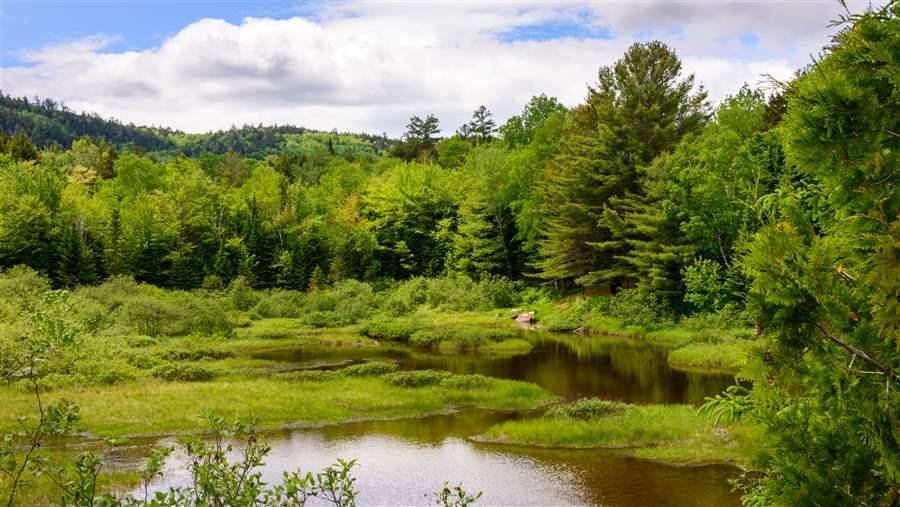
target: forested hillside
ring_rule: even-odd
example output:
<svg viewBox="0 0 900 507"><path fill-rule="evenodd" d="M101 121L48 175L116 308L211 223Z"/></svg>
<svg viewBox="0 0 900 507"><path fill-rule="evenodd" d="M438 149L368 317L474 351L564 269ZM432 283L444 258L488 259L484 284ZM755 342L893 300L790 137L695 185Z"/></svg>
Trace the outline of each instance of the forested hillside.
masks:
<svg viewBox="0 0 900 507"><path fill-rule="evenodd" d="M395 143L385 135L323 133L297 126L246 126L202 134L189 134L168 128L126 125L116 120L103 118L96 114L76 113L63 104L50 99L10 97L0 92L0 130L8 136L23 131L37 147L68 147L77 139L88 138L100 143L107 143L119 150L135 151L166 159L179 155L196 156L207 153L221 155L233 151L245 157L257 159L284 152L296 153L296 140L306 134L311 134L322 140L331 137L330 143L369 145L368 151L381 152Z"/></svg>
<svg viewBox="0 0 900 507"><path fill-rule="evenodd" d="M288 127L249 127L199 136L128 126L66 111L55 105L2 98L0 171L0 267L27 266L47 277L55 288L91 286L118 275L163 288L234 294L248 286L266 294L333 293L349 302L348 287L377 302L371 291L422 302L442 291L420 277L450 280L485 291L515 288L528 305L568 298L547 322L556 329L596 328L612 319L649 329L682 324L715 331L691 334L697 349L722 354L723 330L744 329L737 343L743 385L711 400L706 410L767 428L764 446L738 480L748 505L896 505L900 498L900 149L900 4L891 1L886 7L842 20L844 28L793 81L742 87L714 105L673 49L660 42L635 43L617 62L601 67L583 102L568 108L552 97L536 94L516 115L499 125L485 106L478 107L467 125L449 127L428 112L411 118L403 139L314 132ZM420 321L375 323L369 337L409 340ZM438 337L419 338L432 346L444 338Z"/></svg>

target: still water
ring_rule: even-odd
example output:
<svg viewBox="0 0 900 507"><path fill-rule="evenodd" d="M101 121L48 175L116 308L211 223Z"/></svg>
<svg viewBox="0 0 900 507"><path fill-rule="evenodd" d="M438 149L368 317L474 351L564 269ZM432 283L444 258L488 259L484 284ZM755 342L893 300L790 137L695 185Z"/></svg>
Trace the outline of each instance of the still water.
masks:
<svg viewBox="0 0 900 507"><path fill-rule="evenodd" d="M684 372L671 369L667 362L668 347L648 342L608 336L581 336L570 334L532 332L523 334L535 345L529 353L509 356L471 353L427 353L405 348L377 349L373 350L360 347L345 347L322 350L298 348L278 348L256 353L255 357L281 361L302 367L318 368L349 361L393 360L398 362L401 369L438 369L467 374L475 373L489 376L532 382L569 400L592 396L634 403L687 403L700 405L705 397L720 393L735 381L732 375L717 373Z"/></svg>
<svg viewBox="0 0 900 507"><path fill-rule="evenodd" d="M458 413L415 419L362 422L267 433L265 439L273 447L263 471L266 481L278 482L282 472L300 466L305 470L316 470L332 464L336 458L357 459L356 482L360 505L433 505L431 493L441 488L444 481L462 482L467 491L484 493L477 505L737 506L739 502L726 481L737 471L730 467L714 466L690 468L671 467L628 458L621 451L540 449L482 443L470 439L496 423L510 418L533 417L537 414L469 410ZM316 352L297 349L271 350L258 355L290 364L317 368L348 361L396 359L404 369L431 368L525 380L536 383L567 398L595 396L638 403L696 403L734 382L728 375L688 374L671 370L666 363L666 349L652 344L609 337L582 337L541 333L530 335L536 346L527 354L503 357L472 354L428 354L399 348L381 352L350 347ZM164 479L153 486L160 489L187 481L183 456L174 455ZM118 466L135 466L124 449Z"/></svg>

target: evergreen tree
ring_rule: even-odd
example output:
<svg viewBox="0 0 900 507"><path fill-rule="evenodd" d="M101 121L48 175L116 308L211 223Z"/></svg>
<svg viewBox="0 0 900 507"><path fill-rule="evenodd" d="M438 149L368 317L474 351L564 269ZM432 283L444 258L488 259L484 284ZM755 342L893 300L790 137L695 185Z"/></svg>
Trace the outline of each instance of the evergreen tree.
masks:
<svg viewBox="0 0 900 507"><path fill-rule="evenodd" d="M462 137L478 144L483 143L491 139L497 131L496 123L491 112L483 105L473 112L472 120L460 127L457 133Z"/></svg>
<svg viewBox="0 0 900 507"><path fill-rule="evenodd" d="M405 160L410 161L416 160L425 161L433 159L436 155L436 136L440 131L439 121L434 115L429 114L424 120L418 116L411 117L409 122L406 127L407 131L403 136L404 142L397 144L392 151L394 155Z"/></svg>
<svg viewBox="0 0 900 507"><path fill-rule="evenodd" d="M23 131L19 131L6 141L4 147L6 152L16 161L29 161L38 159L38 152L27 135Z"/></svg>
<svg viewBox="0 0 900 507"><path fill-rule="evenodd" d="M693 74L682 78L680 61L673 51L662 43L654 42L633 45L615 65L600 68L597 86L589 88L588 102L579 127L572 130L572 137L564 142L563 151L552 166L559 174L549 176L545 205L547 217L541 249L542 260L537 263L540 278L552 280L573 279L581 285L592 286L610 282L628 286L630 268L622 258L629 248L627 243L614 235L608 224L602 224L603 213L618 212L614 198L630 194L643 195L639 180L640 169L648 164L658 155L674 146L684 135L700 128L708 117L706 95L702 88L695 90Z"/></svg>
<svg viewBox="0 0 900 507"><path fill-rule="evenodd" d="M854 25L837 34L832 51L792 85L783 126L787 158L797 166L799 178L786 179L768 199L776 203L767 223L754 237L743 265L752 282L747 306L755 312L765 333L753 363L752 415L767 426L772 448L755 462L759 473L747 486L746 502L761 505L897 505L900 480L900 382L900 176L900 94L900 3L893 2L880 9L850 18Z"/></svg>

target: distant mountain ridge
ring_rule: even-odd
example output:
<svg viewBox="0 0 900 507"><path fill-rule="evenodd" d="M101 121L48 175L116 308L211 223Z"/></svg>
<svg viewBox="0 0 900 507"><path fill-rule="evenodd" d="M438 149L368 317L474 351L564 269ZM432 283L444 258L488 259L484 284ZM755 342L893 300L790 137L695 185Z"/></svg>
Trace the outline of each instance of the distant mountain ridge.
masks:
<svg viewBox="0 0 900 507"><path fill-rule="evenodd" d="M249 158L263 158L268 155L279 153L285 145L286 135L324 132L290 125L280 126L246 125L242 127L199 134L191 134L165 127L152 127L124 124L115 119L104 118L95 113L75 112L63 104L50 99L12 97L0 92L0 131L10 136L19 131L25 132L36 146L41 147L56 145L68 148L73 141L83 137L105 140L119 149L138 148L148 152L174 156L180 154L195 156L204 153L223 154L231 150ZM355 137L371 145L376 152L383 152L397 141L383 134L377 135L362 133L339 133L332 131L334 135Z"/></svg>

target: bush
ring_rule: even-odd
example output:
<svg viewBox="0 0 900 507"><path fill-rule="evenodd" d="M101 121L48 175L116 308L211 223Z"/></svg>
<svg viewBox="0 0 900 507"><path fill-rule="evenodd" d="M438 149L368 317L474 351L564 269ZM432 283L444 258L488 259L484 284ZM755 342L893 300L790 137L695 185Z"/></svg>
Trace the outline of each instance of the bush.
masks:
<svg viewBox="0 0 900 507"><path fill-rule="evenodd" d="M407 341L422 326L416 321L408 318L388 319L379 318L364 322L361 327L359 332L363 335L371 338L395 341Z"/></svg>
<svg viewBox="0 0 900 507"><path fill-rule="evenodd" d="M306 324L318 327L330 327L354 324L372 314L378 303L378 298L369 284L353 280L343 280L330 289L316 291L306 295L304 313L300 316Z"/></svg>
<svg viewBox="0 0 900 507"><path fill-rule="evenodd" d="M113 385L136 379L136 369L131 365L120 360L110 360L99 360L81 364L80 367L81 372L93 383L104 385Z"/></svg>
<svg viewBox="0 0 900 507"><path fill-rule="evenodd" d="M112 277L99 286L80 288L76 294L79 300L74 306L82 321L88 323L90 330L98 332L105 330L117 334L137 334L151 336L173 336L193 333L230 335L231 325L221 300L211 294L205 295L180 291L167 291L150 285L137 283L132 279L124 277Z"/></svg>
<svg viewBox="0 0 900 507"><path fill-rule="evenodd" d="M624 412L628 405L623 403L595 398L582 399L572 403L553 406L546 413L546 417L565 417L582 420L590 420L620 414Z"/></svg>
<svg viewBox="0 0 900 507"><path fill-rule="evenodd" d="M259 293L254 291L247 279L241 275L232 280L227 289L227 297L232 307L237 310L242 311L247 311L254 307L260 297Z"/></svg>
<svg viewBox="0 0 900 507"><path fill-rule="evenodd" d="M41 275L36 271L26 266L19 265L0 272L0 318L6 320L34 310L41 301L44 293L50 290L49 280Z"/></svg>
<svg viewBox="0 0 900 507"><path fill-rule="evenodd" d="M429 285L428 280L422 277L416 277L398 284L393 290L389 291L381 308L389 315L397 316L408 314L427 302L428 298L428 289Z"/></svg>
<svg viewBox="0 0 900 507"><path fill-rule="evenodd" d="M269 318L297 318L303 313L306 296L304 293L298 291L284 290L274 290L259 299L252 311L259 316Z"/></svg>
<svg viewBox="0 0 900 507"><path fill-rule="evenodd" d="M548 331L572 331L581 327L584 325L583 315L588 311L590 306L587 300L579 299L574 301L566 307L541 319L541 323Z"/></svg>
<svg viewBox="0 0 900 507"><path fill-rule="evenodd" d="M423 347L434 347L443 343L462 349L475 349L488 343L512 339L519 337L514 329L496 328L487 328L472 326L447 326L421 329L412 334L409 340L412 345Z"/></svg>
<svg viewBox="0 0 900 507"><path fill-rule="evenodd" d="M727 304L719 310L713 313L701 313L684 318L679 322L679 326L685 329L700 332L699 338L708 338L708 341L719 341L727 335L736 337L753 338L753 333L751 329L754 323L746 311L731 304ZM741 329L746 330L738 333Z"/></svg>
<svg viewBox="0 0 900 507"><path fill-rule="evenodd" d="M163 364L165 361L157 355L148 352L143 350L134 351L129 354L127 358L127 362L134 367L143 370L151 370Z"/></svg>
<svg viewBox="0 0 900 507"><path fill-rule="evenodd" d="M346 376L352 377L375 376L395 372L398 367L397 363L389 362L376 362L369 362L353 365L336 371Z"/></svg>
<svg viewBox="0 0 900 507"><path fill-rule="evenodd" d="M214 376L213 372L205 368L196 365L182 364L164 363L153 370L153 376L169 381L206 381L211 380Z"/></svg>
<svg viewBox="0 0 900 507"><path fill-rule="evenodd" d="M450 372L433 370L419 370L417 371L410 371L396 372L385 375L386 382L394 386L414 388L436 385L440 384L444 380L452 376Z"/></svg>
<svg viewBox="0 0 900 507"><path fill-rule="evenodd" d="M220 291L226 288L223 280L220 276L212 274L214 275L206 275L203 280L201 287L206 290L215 291Z"/></svg>
<svg viewBox="0 0 900 507"><path fill-rule="evenodd" d="M126 338L126 342L130 347L139 348L146 348L155 346L159 344L159 340L149 336L141 335L137 335Z"/></svg>
<svg viewBox="0 0 900 507"><path fill-rule="evenodd" d="M727 302L728 294L724 275L718 262L708 259L698 258L691 264L683 268L682 275L686 289L684 297L684 301L691 304L697 312L715 312L722 309Z"/></svg>
<svg viewBox="0 0 900 507"><path fill-rule="evenodd" d="M422 306L428 306L453 311L467 311L484 310L512 306L516 300L517 293L514 283L502 278L486 278L476 282L463 274L438 278L426 278L418 277L402 282L387 294L382 309L389 315L397 316L407 314Z"/></svg>
<svg viewBox="0 0 900 507"><path fill-rule="evenodd" d="M231 352L212 344L198 343L188 343L188 344L172 348L163 351L158 355L162 358L169 361L197 361L203 359L220 359L232 356Z"/></svg>
<svg viewBox="0 0 900 507"><path fill-rule="evenodd" d="M608 300L608 307L605 311L615 317L622 319L626 325L640 325L663 324L671 320L671 312L662 300L655 294L647 290L635 289L621 291ZM603 307L595 307L596 310L603 311ZM605 298L594 298L600 300Z"/></svg>

